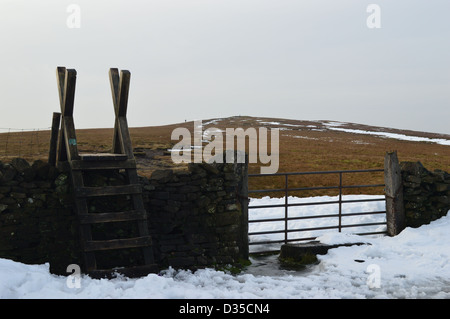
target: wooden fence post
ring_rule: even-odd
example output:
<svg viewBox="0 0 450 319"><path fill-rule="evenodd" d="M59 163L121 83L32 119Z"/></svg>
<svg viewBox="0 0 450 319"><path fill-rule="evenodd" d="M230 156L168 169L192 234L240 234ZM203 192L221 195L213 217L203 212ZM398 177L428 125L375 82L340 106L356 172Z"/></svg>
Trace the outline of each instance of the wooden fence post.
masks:
<svg viewBox="0 0 450 319"><path fill-rule="evenodd" d="M387 229L388 236L394 236L400 233L405 227L405 216L403 198L403 188L401 170L398 160L396 151L392 152L386 152L384 163L385 170L384 174L385 184L386 207Z"/></svg>
<svg viewBox="0 0 450 319"><path fill-rule="evenodd" d="M245 152L239 153L241 151L236 151L235 156L235 161L234 166L235 171L234 173L239 177L239 181L236 189L239 203L241 208L240 225L238 243L239 251L240 258L247 260L249 259L249 248L248 225L248 206L249 202L248 193L248 156ZM242 161L238 160L238 158L242 159L246 159ZM224 156L224 161L226 158Z"/></svg>
<svg viewBox="0 0 450 319"><path fill-rule="evenodd" d="M57 151L58 137L60 123L61 113L55 112L53 114L51 133L50 147L49 154L48 162L51 166L55 166L56 164Z"/></svg>

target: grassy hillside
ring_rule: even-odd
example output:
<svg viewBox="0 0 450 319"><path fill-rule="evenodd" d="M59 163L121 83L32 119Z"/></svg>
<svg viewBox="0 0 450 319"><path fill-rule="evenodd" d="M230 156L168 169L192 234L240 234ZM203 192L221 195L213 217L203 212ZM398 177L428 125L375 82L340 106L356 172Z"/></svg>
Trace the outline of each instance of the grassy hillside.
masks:
<svg viewBox="0 0 450 319"><path fill-rule="evenodd" d="M303 121L283 119L247 117L240 116L221 119L209 119L203 121L203 129L214 127L225 131L226 128L236 128L263 127L280 129L279 150L279 172L346 170L377 168L383 168L384 155L386 151L397 150L400 161L420 161L430 170L439 169L450 171L450 146L429 142L418 142L381 137L370 134L357 134L336 129L364 130L374 132L383 132L432 138L450 139L449 135L407 131L388 128L373 127L350 123L339 123L327 121ZM185 127L193 133L194 125L193 121L171 125L161 126L129 128L141 174L149 176L154 169L168 167L180 167L173 164L168 150L179 140L171 140L171 132L178 127ZM30 160L47 158L50 135L49 131L34 132L6 133L0 134L0 160L7 161L12 157L21 156ZM77 130L77 138L80 152L109 152L112 144L112 129L90 129L88 130ZM338 175L308 176L289 178L289 187L296 187L338 185ZM382 173L344 175L344 185L383 183ZM249 184L250 189L272 188L282 188L285 180L279 178L250 179ZM354 189L351 193L380 193L380 189ZM252 162L249 166L249 173L259 173L261 164ZM318 192L309 192L302 195L318 195ZM336 193L322 191L320 195Z"/></svg>

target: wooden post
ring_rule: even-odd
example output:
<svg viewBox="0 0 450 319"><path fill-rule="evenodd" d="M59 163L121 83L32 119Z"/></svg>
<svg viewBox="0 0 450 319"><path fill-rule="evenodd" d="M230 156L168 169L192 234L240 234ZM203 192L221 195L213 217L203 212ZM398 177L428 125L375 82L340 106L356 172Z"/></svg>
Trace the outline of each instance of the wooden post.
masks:
<svg viewBox="0 0 450 319"><path fill-rule="evenodd" d="M405 216L403 198L403 188L400 165L399 164L396 151L392 152L386 152L384 163L385 170L384 174L385 184L386 207L387 229L388 236L394 236L400 233L405 227Z"/></svg>
<svg viewBox="0 0 450 319"><path fill-rule="evenodd" d="M119 76L119 70L116 68L110 68L109 74L115 113L115 122L113 140L113 153L122 154L126 154L130 159L134 158L128 126L126 117L130 79L131 73L127 70L121 70Z"/></svg>
<svg viewBox="0 0 450 319"><path fill-rule="evenodd" d="M61 113L55 112L53 114L51 133L50 147L49 154L48 162L51 166L55 166L56 164L57 152L58 136L60 123Z"/></svg>
<svg viewBox="0 0 450 319"><path fill-rule="evenodd" d="M62 118L61 125L61 133L59 139L58 162L74 160L78 160L79 156L77 146L77 142L73 120L73 115L75 91L77 72L73 69L67 69L64 67L57 67L57 80Z"/></svg>
<svg viewBox="0 0 450 319"><path fill-rule="evenodd" d="M249 203L248 192L248 154L245 153L238 155L236 150L235 163L235 173L239 178L237 189L237 194L241 209L240 222L240 230L239 241L238 245L240 258L247 260L249 259L249 249L248 226L248 207ZM244 163L241 163L236 159L240 156L245 156L245 160ZM225 156L224 162L226 158Z"/></svg>

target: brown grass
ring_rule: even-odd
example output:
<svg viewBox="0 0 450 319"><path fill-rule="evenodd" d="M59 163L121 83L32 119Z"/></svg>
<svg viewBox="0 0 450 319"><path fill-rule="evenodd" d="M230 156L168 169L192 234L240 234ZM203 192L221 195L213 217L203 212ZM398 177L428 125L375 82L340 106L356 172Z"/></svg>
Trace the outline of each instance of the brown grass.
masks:
<svg viewBox="0 0 450 319"><path fill-rule="evenodd" d="M345 170L383 168L384 155L388 151L397 150L400 161L419 161L430 170L439 169L449 171L450 165L450 147L433 143L405 141L374 136L329 130L323 122L301 121L265 118L241 117L231 117L207 126L222 129L236 127L282 127L279 144L280 150L279 158L280 164L278 172ZM130 128L133 145L137 152L137 161L143 175L149 175L154 169L168 167L179 167L172 163L168 149L179 141L171 141L171 132L178 127L185 127L193 132L193 122L162 126ZM4 133L0 135L0 160L7 161L14 157L20 156L30 160L47 159L50 135L49 131L36 132ZM112 144L112 129L90 129L88 130L77 130L77 137L80 152L109 152ZM338 175L308 175L289 178L289 187L334 186L338 184ZM361 173L344 176L344 185L383 183L383 173ZM284 179L280 177L249 179L249 189L284 188ZM437 137L450 139L450 136L428 133L412 132L371 127L349 123L340 127L348 128L377 130L428 137ZM259 174L261 164L252 162L249 166L249 174ZM354 189L351 193L381 193L379 189ZM321 191L321 195L333 195L335 191ZM320 192L306 192L303 196L318 195ZM282 122L282 125L268 124L262 122Z"/></svg>

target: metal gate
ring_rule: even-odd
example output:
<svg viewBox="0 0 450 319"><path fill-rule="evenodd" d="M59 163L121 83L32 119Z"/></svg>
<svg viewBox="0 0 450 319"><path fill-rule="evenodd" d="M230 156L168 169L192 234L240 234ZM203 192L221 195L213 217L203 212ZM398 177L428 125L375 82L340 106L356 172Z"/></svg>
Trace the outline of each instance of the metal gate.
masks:
<svg viewBox="0 0 450 319"><path fill-rule="evenodd" d="M276 245L313 240L318 236L310 236L311 232L323 230L331 230L335 229L340 232L345 228L358 228L370 226L381 226L386 225L386 212L385 205L380 209L369 211L345 212L343 205L350 203L385 202L384 191L384 184L343 185L343 175L348 174L376 173L384 172L384 169L366 169L364 170L346 170L303 172L267 174L248 174L249 180L264 177L277 176L284 178L284 187L271 189L249 189L248 193L251 198L252 194L279 193L285 197L278 200L283 202L273 204L251 205L256 200L252 198L249 204L249 242L250 248L259 246L259 249L250 249L250 252L273 251L279 250ZM338 185L307 187L289 187L289 177L301 175L322 175L325 174L333 174L338 175ZM316 202L314 197L309 198L310 202L292 202L293 198L289 199L289 195L295 192L326 190L334 190L339 194L326 200L320 198ZM305 215L292 214L289 210L295 207L314 206L332 204L337 212L321 214ZM351 195L343 195L343 190L348 189L364 188L376 188L379 195L374 198L351 198ZM364 223L343 224L343 219L352 216L368 216L378 215L385 220ZM332 224L328 225L321 224L313 227L299 227L291 221L304 221L332 219ZM277 208L277 216L273 217L264 214L263 218L257 218L253 212L258 211L260 216L263 210ZM252 230L266 223L278 224L276 229ZM386 230L363 232L354 233L360 235L369 235L386 234ZM297 236L300 234L310 234L305 236Z"/></svg>

